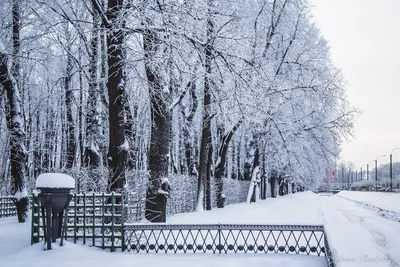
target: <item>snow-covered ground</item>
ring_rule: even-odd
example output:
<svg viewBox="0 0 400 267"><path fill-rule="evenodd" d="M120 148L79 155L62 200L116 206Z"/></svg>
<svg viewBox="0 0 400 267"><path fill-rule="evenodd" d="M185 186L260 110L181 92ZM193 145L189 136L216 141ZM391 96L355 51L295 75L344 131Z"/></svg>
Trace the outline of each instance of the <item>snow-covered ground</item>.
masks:
<svg viewBox="0 0 400 267"><path fill-rule="evenodd" d="M348 191L340 191L338 195L352 200L365 203L382 209L398 213L400 213L400 193L382 192L370 192Z"/></svg>
<svg viewBox="0 0 400 267"><path fill-rule="evenodd" d="M364 208L372 211L379 215L388 219L396 222L400 222L400 205L394 205L394 203L400 203L400 194L396 193L387 193L365 192L353 192L346 191L338 193L338 196L351 201Z"/></svg>
<svg viewBox="0 0 400 267"><path fill-rule="evenodd" d="M335 195L333 196L321 196L319 200L321 213L328 236L328 242L338 267L369 266L400 266L400 223L389 220L377 214L373 211L365 208L352 201L347 200L340 196ZM393 207L399 203L392 203Z"/></svg>
<svg viewBox="0 0 400 267"><path fill-rule="evenodd" d="M322 225L322 219L320 215L318 202L319 196L311 192L304 192L276 198L269 198L265 201L248 204L245 203L227 206L223 209L216 209L206 212L202 212L178 214L168 219L168 223L225 223L248 224L291 224Z"/></svg>
<svg viewBox="0 0 400 267"><path fill-rule="evenodd" d="M169 223L228 223L283 224L324 224L328 234L330 247L334 254L337 266L399 266L400 260L400 223L385 219L375 213L339 196L320 196L310 192L305 192L274 199L268 199L262 202L249 204L241 204L229 206L224 209L217 209L210 211L176 215L167 219ZM0 219L0 265L9 267L42 266L83 266L87 267L110 266L126 267L131 266L153 266L160 265L164 267L187 266L247 266L255 267L260 266L326 266L325 257L301 255L271 254L223 254L219 255L209 254L165 254L151 255L122 252L109 253L98 249L77 245L67 242L64 247L54 246L52 251L43 251L43 243L30 246L30 223L18 224L14 219Z"/></svg>

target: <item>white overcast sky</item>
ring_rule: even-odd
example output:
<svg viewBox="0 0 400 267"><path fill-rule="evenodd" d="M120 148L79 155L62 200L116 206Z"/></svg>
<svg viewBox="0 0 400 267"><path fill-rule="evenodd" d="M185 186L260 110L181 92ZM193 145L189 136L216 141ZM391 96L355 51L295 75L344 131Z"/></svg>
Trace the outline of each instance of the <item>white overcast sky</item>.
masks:
<svg viewBox="0 0 400 267"><path fill-rule="evenodd" d="M336 66L341 69L347 83L347 93L349 101L363 113L355 121L354 138L349 142L345 142L342 147L341 160L354 162L357 169L366 164L372 165L374 160L381 155L386 154L386 157L379 157L378 164L389 163L389 155L394 148L400 148L400 0L309 0L311 5L314 18L323 35L327 40L331 49L331 58ZM400 150L393 152L393 161L400 161Z"/></svg>

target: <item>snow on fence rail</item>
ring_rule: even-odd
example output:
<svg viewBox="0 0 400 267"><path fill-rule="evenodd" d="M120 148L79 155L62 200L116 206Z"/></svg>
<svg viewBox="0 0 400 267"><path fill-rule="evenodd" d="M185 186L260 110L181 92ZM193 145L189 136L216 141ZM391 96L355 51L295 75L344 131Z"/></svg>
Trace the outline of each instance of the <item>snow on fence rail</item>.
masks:
<svg viewBox="0 0 400 267"><path fill-rule="evenodd" d="M124 220L123 216L126 212L124 211L123 198L122 194L109 193L111 194L82 193L84 194L73 194L64 222L65 232L65 239L72 239L74 243L80 242L112 251L121 248L122 232L122 228ZM37 243L44 238L43 224L41 219L42 213L38 197L33 197L32 206L32 223L31 244Z"/></svg>
<svg viewBox="0 0 400 267"><path fill-rule="evenodd" d="M121 250L126 251L149 253L212 253L216 254L239 253L273 253L302 254L320 256L325 256L329 267L333 267L334 265L324 229L322 225L247 225L225 224L196 225L144 224L132 224L124 226L123 246Z"/></svg>
<svg viewBox="0 0 400 267"><path fill-rule="evenodd" d="M17 212L14 200L16 199L12 196L0 196L0 218L15 216L17 215Z"/></svg>

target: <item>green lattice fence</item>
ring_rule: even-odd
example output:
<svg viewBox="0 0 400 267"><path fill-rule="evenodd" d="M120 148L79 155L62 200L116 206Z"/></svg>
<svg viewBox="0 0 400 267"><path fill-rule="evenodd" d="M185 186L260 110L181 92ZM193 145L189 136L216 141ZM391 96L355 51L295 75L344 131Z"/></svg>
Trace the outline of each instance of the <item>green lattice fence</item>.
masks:
<svg viewBox="0 0 400 267"><path fill-rule="evenodd" d="M123 198L121 194L109 193L111 194L82 193L84 194L73 194L73 196L65 219L66 223L66 227L65 236L66 240L71 240L75 243L87 244L112 251L122 247L123 237L122 232L124 212ZM42 224L40 203L38 197L34 195L32 203L32 229L31 244L37 243L44 239L43 224Z"/></svg>
<svg viewBox="0 0 400 267"><path fill-rule="evenodd" d="M14 201L14 197L10 196L0 196L0 218L15 216L17 215L17 212L16 207Z"/></svg>

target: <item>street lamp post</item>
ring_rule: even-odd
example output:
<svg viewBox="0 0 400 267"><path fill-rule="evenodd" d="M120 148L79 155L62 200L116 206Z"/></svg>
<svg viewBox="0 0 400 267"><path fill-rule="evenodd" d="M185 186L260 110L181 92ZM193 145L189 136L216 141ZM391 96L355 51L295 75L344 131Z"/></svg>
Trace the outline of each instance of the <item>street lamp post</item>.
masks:
<svg viewBox="0 0 400 267"><path fill-rule="evenodd" d="M369 164L367 164L367 180L369 180Z"/></svg>
<svg viewBox="0 0 400 267"><path fill-rule="evenodd" d="M367 167L367 173L366 176L368 181L368 175L369 177L368 171L369 173L368 169L368 167L369 169L368 164L364 164L362 165L361 166L361 176L360 174L361 178L361 182L364 178L363 171L363 166L366 165Z"/></svg>
<svg viewBox="0 0 400 267"><path fill-rule="evenodd" d="M347 179L347 190L351 189L350 188L351 177L352 173L351 175L351 170L349 167L349 171Z"/></svg>
<svg viewBox="0 0 400 267"><path fill-rule="evenodd" d="M377 192L377 184L378 180L377 175L377 160L375 160L375 171L376 183L375 192Z"/></svg>
<svg viewBox="0 0 400 267"><path fill-rule="evenodd" d="M392 192L392 152L390 155L390 192Z"/></svg>
<svg viewBox="0 0 400 267"><path fill-rule="evenodd" d="M375 192L377 192L378 177L377 166L377 162L379 157L383 157L387 155L381 155L379 156L375 159L375 171L376 181L376 185Z"/></svg>
<svg viewBox="0 0 400 267"><path fill-rule="evenodd" d="M360 179L361 177L360 181L364 180L363 179L363 169L361 165Z"/></svg>
<svg viewBox="0 0 400 267"><path fill-rule="evenodd" d="M395 150L399 150L400 148L396 148L392 150L390 156L390 190L392 193L393 189L392 179L393 177L393 169L391 168L393 168L392 164L393 166L392 159L392 155Z"/></svg>
<svg viewBox="0 0 400 267"><path fill-rule="evenodd" d="M344 172L344 167L345 167L343 163L342 168L342 178L341 185L341 189L344 189L345 185Z"/></svg>

